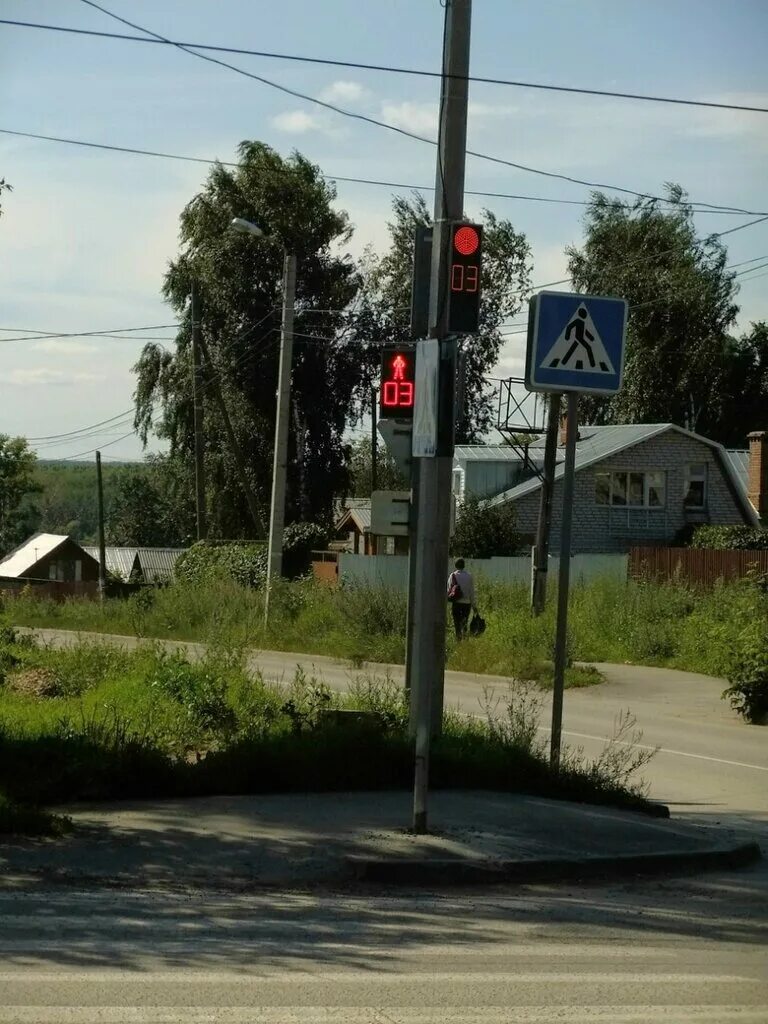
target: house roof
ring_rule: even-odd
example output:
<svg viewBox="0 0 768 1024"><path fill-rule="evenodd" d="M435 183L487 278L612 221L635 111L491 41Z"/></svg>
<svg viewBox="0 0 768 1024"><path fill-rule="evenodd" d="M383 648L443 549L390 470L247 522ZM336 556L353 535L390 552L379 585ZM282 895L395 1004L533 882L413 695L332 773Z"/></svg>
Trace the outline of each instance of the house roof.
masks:
<svg viewBox="0 0 768 1024"><path fill-rule="evenodd" d="M71 539L68 535L59 535L47 533L39 533L34 535L7 555L0 563L0 576L14 578L20 577L27 572L39 561L55 552L58 548Z"/></svg>
<svg viewBox="0 0 768 1024"><path fill-rule="evenodd" d="M521 458L519 446L514 447L510 445L458 445L455 449L454 457L455 461L466 462L489 461L511 461L520 462ZM544 442L543 438L538 436L532 436L529 448L543 448Z"/></svg>
<svg viewBox="0 0 768 1024"><path fill-rule="evenodd" d="M744 493L748 494L749 456L749 451L745 449L743 450L726 449L725 453L738 480Z"/></svg>
<svg viewBox="0 0 768 1024"><path fill-rule="evenodd" d="M123 546L107 546L105 552L108 571L128 580L138 559L138 568L148 583L171 581L174 575L176 561L185 549ZM97 546L88 546L84 549L98 560L99 550Z"/></svg>
<svg viewBox="0 0 768 1024"><path fill-rule="evenodd" d="M655 424L624 424L581 427L576 445L575 472L579 471L665 432L672 430L694 439L711 447L719 459L724 472L734 489L735 496L741 503L747 519L754 525L759 525L759 519L754 508L748 500L745 485L735 463L741 461L732 459L727 451L718 443L671 423ZM534 477L488 500L491 506L515 501L539 489L541 482L538 477ZM555 474L555 481L564 476L564 449L561 445L557 450Z"/></svg>
<svg viewBox="0 0 768 1024"><path fill-rule="evenodd" d="M371 512L370 501L367 501L367 505L362 505L346 509L337 521L336 526L336 530L341 530L348 524L353 523L361 533L371 530Z"/></svg>

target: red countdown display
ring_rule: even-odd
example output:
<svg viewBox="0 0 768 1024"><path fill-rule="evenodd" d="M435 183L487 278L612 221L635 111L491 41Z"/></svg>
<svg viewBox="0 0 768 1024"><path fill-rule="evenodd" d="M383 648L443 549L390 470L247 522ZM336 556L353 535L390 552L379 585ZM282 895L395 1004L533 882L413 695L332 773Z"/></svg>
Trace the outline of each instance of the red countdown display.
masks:
<svg viewBox="0 0 768 1024"><path fill-rule="evenodd" d="M481 283L482 251L482 226L468 223L454 223L451 227L451 241L449 269L448 329L450 333L476 333L479 329L479 318Z"/></svg>
<svg viewBox="0 0 768 1024"><path fill-rule="evenodd" d="M414 348L386 348L383 353L379 409L380 418L413 418L415 392L415 352Z"/></svg>

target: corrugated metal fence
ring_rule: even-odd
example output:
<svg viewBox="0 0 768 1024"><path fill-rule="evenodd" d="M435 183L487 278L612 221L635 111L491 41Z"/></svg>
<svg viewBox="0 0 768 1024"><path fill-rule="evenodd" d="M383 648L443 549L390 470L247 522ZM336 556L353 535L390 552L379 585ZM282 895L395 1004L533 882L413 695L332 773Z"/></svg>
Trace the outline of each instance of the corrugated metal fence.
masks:
<svg viewBox="0 0 768 1024"><path fill-rule="evenodd" d="M686 548L632 547L629 554L629 576L636 578L646 578L660 581L672 579L679 579L689 583L712 587L718 579L742 578L751 572L768 573L768 550L723 550Z"/></svg>

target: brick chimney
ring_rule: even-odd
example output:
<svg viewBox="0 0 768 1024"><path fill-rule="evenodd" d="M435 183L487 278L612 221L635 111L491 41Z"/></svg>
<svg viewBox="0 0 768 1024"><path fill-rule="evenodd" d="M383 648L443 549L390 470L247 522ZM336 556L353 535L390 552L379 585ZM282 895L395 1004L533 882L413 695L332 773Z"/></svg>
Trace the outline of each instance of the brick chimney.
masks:
<svg viewBox="0 0 768 1024"><path fill-rule="evenodd" d="M760 516L764 517L768 515L768 431L756 431L748 434L749 450L748 479L748 497Z"/></svg>

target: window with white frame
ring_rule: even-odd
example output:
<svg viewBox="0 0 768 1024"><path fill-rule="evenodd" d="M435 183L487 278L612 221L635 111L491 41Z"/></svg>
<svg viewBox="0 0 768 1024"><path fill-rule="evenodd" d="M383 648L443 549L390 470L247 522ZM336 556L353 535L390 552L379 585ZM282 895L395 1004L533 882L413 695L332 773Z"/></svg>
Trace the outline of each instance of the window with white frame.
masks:
<svg viewBox="0 0 768 1024"><path fill-rule="evenodd" d="M686 466L684 494L684 508L689 509L702 509L706 507L707 499L707 463L693 463Z"/></svg>
<svg viewBox="0 0 768 1024"><path fill-rule="evenodd" d="M666 480L664 471L653 471L599 472L595 474L595 504L629 508L663 508L666 503Z"/></svg>

